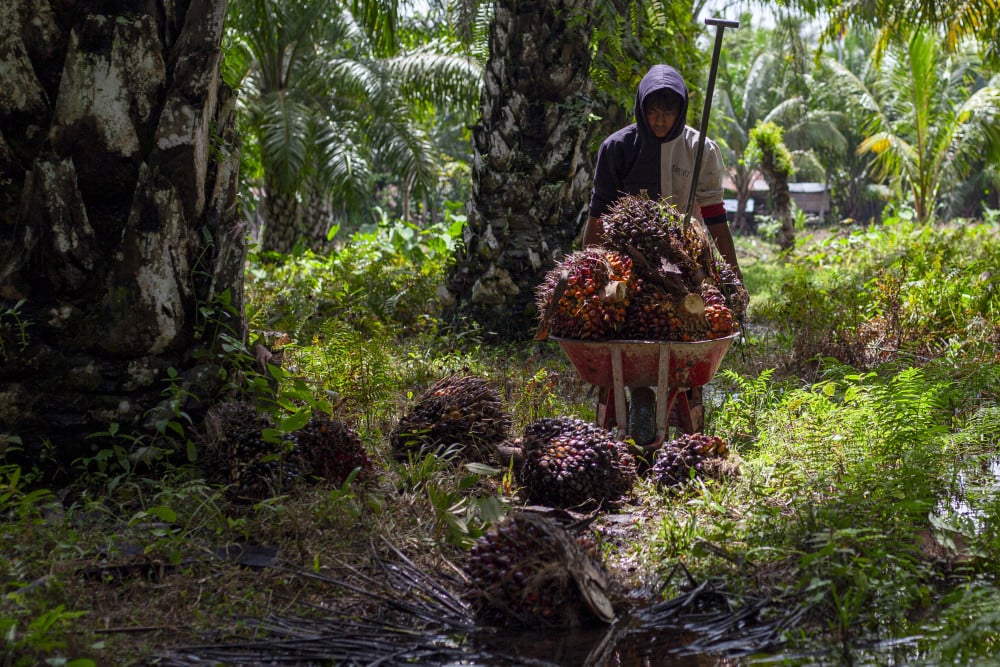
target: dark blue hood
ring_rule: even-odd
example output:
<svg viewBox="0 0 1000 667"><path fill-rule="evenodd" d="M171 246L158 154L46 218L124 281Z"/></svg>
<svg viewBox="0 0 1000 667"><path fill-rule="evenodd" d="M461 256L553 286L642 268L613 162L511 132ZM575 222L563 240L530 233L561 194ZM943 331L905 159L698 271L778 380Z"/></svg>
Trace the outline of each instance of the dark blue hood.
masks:
<svg viewBox="0 0 1000 667"><path fill-rule="evenodd" d="M651 67L638 86L636 97L635 112L636 121L643 142L660 143L670 141L677 138L682 133L686 120L689 97L684 78L670 65L659 64ZM682 103L677 122L669 134L661 140L657 139L647 123L643 110L643 103L648 96L655 92L660 90L673 92L681 97Z"/></svg>

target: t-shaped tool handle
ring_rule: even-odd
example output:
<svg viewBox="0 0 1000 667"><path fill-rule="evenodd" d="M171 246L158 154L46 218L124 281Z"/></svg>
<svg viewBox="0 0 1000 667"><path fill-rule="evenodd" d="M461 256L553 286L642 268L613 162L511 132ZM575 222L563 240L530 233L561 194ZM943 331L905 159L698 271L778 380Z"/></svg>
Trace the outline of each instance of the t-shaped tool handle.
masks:
<svg viewBox="0 0 1000 667"><path fill-rule="evenodd" d="M683 222L683 228L686 229L692 213L698 182L713 94L720 55L723 33L726 27L739 28L739 21L716 18L705 18L705 24L717 26L715 41L702 117L698 142L690 190Z"/></svg>
<svg viewBox="0 0 1000 667"><path fill-rule="evenodd" d="M732 20L709 17L704 20L706 25L711 25L734 28L738 28L740 24L738 20Z"/></svg>

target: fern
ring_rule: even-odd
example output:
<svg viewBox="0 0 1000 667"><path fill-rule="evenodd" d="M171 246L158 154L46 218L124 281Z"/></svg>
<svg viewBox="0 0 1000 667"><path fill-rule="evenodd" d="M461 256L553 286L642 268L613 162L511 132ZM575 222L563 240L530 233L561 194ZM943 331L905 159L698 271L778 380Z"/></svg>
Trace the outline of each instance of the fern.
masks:
<svg viewBox="0 0 1000 667"><path fill-rule="evenodd" d="M320 325L312 346L305 350L299 350L293 361L299 371L314 382L314 390L318 393L332 395L341 407L358 416L367 428L373 428L376 421L391 410L388 402L398 381L393 372L392 344L385 338L370 331L360 332L342 320L328 319Z"/></svg>
<svg viewBox="0 0 1000 667"><path fill-rule="evenodd" d="M863 397L871 414L871 423L866 430L869 434L874 433L878 436L874 441L882 454L891 457L901 456L908 451L913 451L937 442L945 433L942 413L945 407L941 394L941 387L928 383L926 376L919 368L909 368L892 377L887 384L873 386Z"/></svg>
<svg viewBox="0 0 1000 667"><path fill-rule="evenodd" d="M773 384L774 368L763 370L757 377L744 377L730 369L724 369L717 376L732 383L736 387L727 396L721 408L713 413L713 423L716 430L734 446L745 445L756 441L764 423L782 395L782 390Z"/></svg>

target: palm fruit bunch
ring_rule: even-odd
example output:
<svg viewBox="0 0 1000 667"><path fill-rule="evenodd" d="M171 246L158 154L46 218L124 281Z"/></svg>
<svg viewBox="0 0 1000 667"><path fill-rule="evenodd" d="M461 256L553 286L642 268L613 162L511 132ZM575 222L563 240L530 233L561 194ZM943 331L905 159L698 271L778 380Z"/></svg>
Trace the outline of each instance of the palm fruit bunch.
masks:
<svg viewBox="0 0 1000 667"><path fill-rule="evenodd" d="M232 401L215 405L207 414L205 420L206 440L201 465L208 479L228 485L227 492L233 500L260 501L285 492L294 486L300 477L301 463L291 442L276 443L264 439L264 430L274 428L269 415L258 410L254 404L244 401Z"/></svg>
<svg viewBox="0 0 1000 667"><path fill-rule="evenodd" d="M637 476L635 460L625 443L615 440L609 431L577 418L568 417L542 418L527 426L521 439L522 449L522 462L517 474L529 502L563 508L568 508L616 500L631 490Z"/></svg>
<svg viewBox="0 0 1000 667"><path fill-rule="evenodd" d="M705 304L704 316L707 324L707 338L712 339L723 337L731 334L737 329L738 325L735 313L727 305L727 300L721 289L706 279L702 286L701 295Z"/></svg>
<svg viewBox="0 0 1000 667"><path fill-rule="evenodd" d="M614 620L616 615L612 599L620 598L602 561L595 540L589 535L572 533L556 521L538 514L521 512L510 515L495 525L475 542L463 567L467 578L466 597L477 616L490 623L529 627L575 627Z"/></svg>
<svg viewBox="0 0 1000 667"><path fill-rule="evenodd" d="M602 219L605 246L631 258L639 275L644 281L659 284L678 298L687 293L697 292L703 280L707 277L717 281L721 278L711 252L711 243L700 224L683 225L683 215L672 205L664 200L655 201L649 198L627 195L618 199Z"/></svg>
<svg viewBox="0 0 1000 667"><path fill-rule="evenodd" d="M313 415L304 427L292 433L291 437L308 473L340 487L354 470L359 469L358 479L362 480L372 475L374 471L374 467L356 430L342 421L323 415Z"/></svg>
<svg viewBox="0 0 1000 667"><path fill-rule="evenodd" d="M624 338L689 341L720 337L733 333L749 299L745 289L730 265L713 257L711 242L700 223L684 225L682 214L666 200L654 201L647 197L623 196L616 201L602 220L606 247L631 258L639 287L626 316Z"/></svg>
<svg viewBox="0 0 1000 667"><path fill-rule="evenodd" d="M729 455L729 446L721 437L702 433L681 434L675 439L666 443L657 451L648 475L654 482L663 487L673 487L682 485L691 480L692 475L711 478L718 478L733 473L735 468L726 465L725 461Z"/></svg>
<svg viewBox="0 0 1000 667"><path fill-rule="evenodd" d="M589 247L566 256L550 270L536 290L536 304L540 318L540 331L567 338L599 340L614 338L622 329L629 300L637 288L630 258L618 252L599 247Z"/></svg>
<svg viewBox="0 0 1000 667"><path fill-rule="evenodd" d="M745 315L750 299L749 294L735 270L726 262L720 263L721 290L725 296L727 306L732 310L737 321L741 321Z"/></svg>
<svg viewBox="0 0 1000 667"><path fill-rule="evenodd" d="M633 297L628 307L626 317L627 324L625 328L624 337L629 339L640 340L670 340L674 338L681 325L681 321L677 314L674 304L664 289L651 284Z"/></svg>
<svg viewBox="0 0 1000 667"><path fill-rule="evenodd" d="M396 459L404 461L413 453L428 452L457 445L462 458L481 462L495 460L496 446L506 440L512 424L511 416L504 409L500 395L484 378L473 375L453 374L437 381L419 397L413 406L399 421L390 434L390 444Z"/></svg>

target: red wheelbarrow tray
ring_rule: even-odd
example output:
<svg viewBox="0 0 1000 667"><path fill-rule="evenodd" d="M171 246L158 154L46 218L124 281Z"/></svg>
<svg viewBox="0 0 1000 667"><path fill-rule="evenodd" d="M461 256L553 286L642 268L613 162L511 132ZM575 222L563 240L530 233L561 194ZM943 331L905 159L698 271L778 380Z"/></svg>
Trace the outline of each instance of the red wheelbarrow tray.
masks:
<svg viewBox="0 0 1000 667"><path fill-rule="evenodd" d="M551 336L560 345L583 380L593 385L608 389L607 397L599 397L597 423L604 428L618 427L620 438L627 424L624 387L657 387L656 410L656 438L645 448L654 450L663 444L667 431L667 418L676 401L681 419L691 425L690 407L686 399L686 390L706 384L711 380L739 332L725 337L688 342L674 341L627 340L592 341Z"/></svg>

